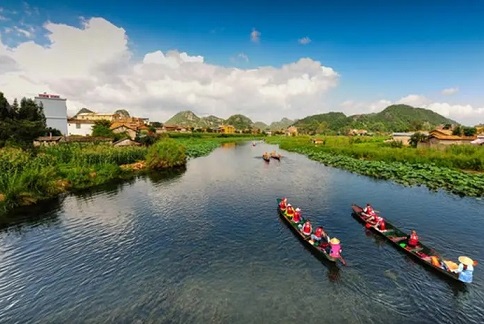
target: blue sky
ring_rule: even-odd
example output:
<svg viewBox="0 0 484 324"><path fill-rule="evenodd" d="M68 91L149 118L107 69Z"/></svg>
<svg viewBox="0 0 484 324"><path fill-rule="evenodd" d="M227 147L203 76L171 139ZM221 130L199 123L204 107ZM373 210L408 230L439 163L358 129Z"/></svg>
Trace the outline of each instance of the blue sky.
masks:
<svg viewBox="0 0 484 324"><path fill-rule="evenodd" d="M277 68L297 61L302 58L309 58L333 69L339 76L337 85L324 92L322 112L348 109L347 113L369 112L371 104L381 100L394 103L410 95L418 96L415 103L439 111L443 107L432 103L448 104L447 114L466 123L484 122L484 11L484 1L277 1L248 1L235 3L216 1L141 1L137 3L130 1L32 1L21 3L17 1L3 0L0 5L3 9L0 16L13 19L0 20L0 33L3 43L12 49L30 38L20 33L6 33L5 29L20 24L36 29L35 36L29 37L42 45L49 44L41 25L47 21L81 27L79 18L101 17L118 27L123 27L129 39L129 47L134 59L142 60L145 54L159 50L165 53L171 50L203 56L205 63L222 67L237 67L241 69L256 69L266 65ZM257 43L250 39L253 29L261 34ZM311 41L303 45L299 40L307 36ZM459 107L471 105L463 113L459 112ZM443 89L450 89L446 95L442 94Z"/></svg>

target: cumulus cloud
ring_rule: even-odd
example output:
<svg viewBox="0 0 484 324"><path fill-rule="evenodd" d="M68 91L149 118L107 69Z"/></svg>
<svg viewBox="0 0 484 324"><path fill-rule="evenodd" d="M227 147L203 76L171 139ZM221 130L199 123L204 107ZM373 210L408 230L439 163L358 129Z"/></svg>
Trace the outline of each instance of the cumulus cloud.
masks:
<svg viewBox="0 0 484 324"><path fill-rule="evenodd" d="M322 99L327 92L338 84L339 76L337 72L308 57L279 67L266 66L250 69L229 68L206 63L203 57L178 51L156 51L147 53L140 59L133 57L125 30L102 18L91 18L82 22L80 27L48 22L44 25L48 42L42 46L30 40L11 48L0 41L0 65L9 67L0 71L0 88L11 101L14 97L32 96L45 91L66 96L70 115L84 106L98 112L110 112L124 107L133 115L148 117L152 120L165 121L180 110L190 109L197 113L207 113L226 118L235 113L247 114L251 119L269 122L285 117L296 118L310 114L320 108Z"/></svg>
<svg viewBox="0 0 484 324"><path fill-rule="evenodd" d="M442 90L441 93L444 95L449 96L454 94L458 92L459 90L459 88L455 87L451 87L453 88L447 88Z"/></svg>
<svg viewBox="0 0 484 324"><path fill-rule="evenodd" d="M303 45L306 45L310 43L311 41L311 39L310 38L306 36L307 37L305 37L298 39L298 42Z"/></svg>
<svg viewBox="0 0 484 324"><path fill-rule="evenodd" d="M251 41L255 43L259 43L260 41L260 39L261 33L254 28L253 27L251 34L250 32L250 37Z"/></svg>
<svg viewBox="0 0 484 324"><path fill-rule="evenodd" d="M430 103L431 101L424 96L420 95L412 94L406 96L399 99L396 103L399 104L404 104L409 105L415 107L421 107L426 105Z"/></svg>

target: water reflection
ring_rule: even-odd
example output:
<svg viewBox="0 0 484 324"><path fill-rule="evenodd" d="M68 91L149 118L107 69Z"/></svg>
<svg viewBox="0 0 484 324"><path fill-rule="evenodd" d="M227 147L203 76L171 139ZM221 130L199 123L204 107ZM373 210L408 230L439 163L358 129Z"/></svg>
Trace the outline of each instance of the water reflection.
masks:
<svg viewBox="0 0 484 324"><path fill-rule="evenodd" d="M0 230L7 229L10 231L21 231L26 226L51 226L58 223L58 214L62 209L62 203L64 199L64 196L60 196L40 202L38 204L30 206L22 206L17 208L11 212L0 218Z"/></svg>

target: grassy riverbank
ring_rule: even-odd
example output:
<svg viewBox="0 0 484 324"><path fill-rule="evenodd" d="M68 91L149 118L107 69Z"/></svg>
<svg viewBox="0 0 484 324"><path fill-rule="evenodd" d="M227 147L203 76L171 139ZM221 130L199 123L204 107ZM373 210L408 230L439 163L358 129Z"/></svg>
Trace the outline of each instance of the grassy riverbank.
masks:
<svg viewBox="0 0 484 324"><path fill-rule="evenodd" d="M303 154L326 165L333 166L376 178L390 180L405 185L424 185L433 190L444 189L458 195L480 197L484 196L484 148L466 145L452 146L444 150L430 149L417 149L409 147L396 147L389 143L384 143L384 138L334 136L322 137L324 143L316 145L312 143L310 137L269 137L265 141L272 144L279 144L282 149Z"/></svg>
<svg viewBox="0 0 484 324"><path fill-rule="evenodd" d="M172 152L178 152L174 160L171 152L168 156L164 153L169 145L161 145L156 153L156 144L151 147L116 147L100 144L81 145L67 144L48 147L44 147L36 151L26 151L15 148L6 148L0 149L0 215L16 207L34 204L40 200L46 199L73 190L79 190L101 185L114 180L131 178L142 172L148 172L146 160L154 161L151 169L157 169L165 167L176 167L186 163L186 159L199 157L207 154L225 142L246 141L251 138L231 136L232 137L180 137L175 139L161 140L171 142Z"/></svg>

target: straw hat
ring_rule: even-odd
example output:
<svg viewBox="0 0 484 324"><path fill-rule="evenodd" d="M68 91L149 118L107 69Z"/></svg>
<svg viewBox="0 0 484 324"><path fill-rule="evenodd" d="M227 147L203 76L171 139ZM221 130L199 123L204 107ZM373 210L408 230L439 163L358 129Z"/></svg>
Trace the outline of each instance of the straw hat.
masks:
<svg viewBox="0 0 484 324"><path fill-rule="evenodd" d="M458 261L465 265L469 266L474 264L474 261L470 258L466 256L460 256L458 259Z"/></svg>
<svg viewBox="0 0 484 324"><path fill-rule="evenodd" d="M332 244L339 244L340 242L340 240L335 237L331 239L330 242Z"/></svg>
<svg viewBox="0 0 484 324"><path fill-rule="evenodd" d="M296 211L301 211L301 209L299 207L294 210Z"/></svg>
<svg viewBox="0 0 484 324"><path fill-rule="evenodd" d="M287 204L287 207L292 207L292 205L291 204Z"/></svg>

